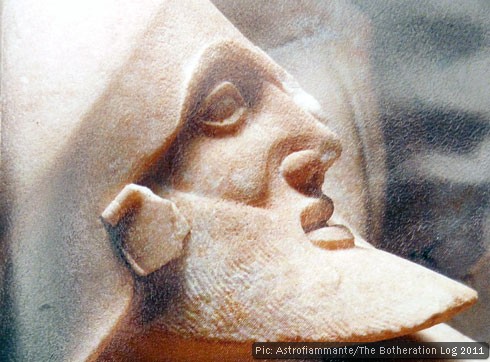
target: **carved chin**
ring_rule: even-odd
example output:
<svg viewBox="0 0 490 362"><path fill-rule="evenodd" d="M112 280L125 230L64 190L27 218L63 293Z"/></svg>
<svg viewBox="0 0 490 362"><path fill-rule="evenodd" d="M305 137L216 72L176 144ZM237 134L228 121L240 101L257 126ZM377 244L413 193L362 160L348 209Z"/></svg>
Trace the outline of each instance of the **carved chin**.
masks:
<svg viewBox="0 0 490 362"><path fill-rule="evenodd" d="M162 331L187 337L233 341L376 341L410 333L446 320L475 301L477 296L473 290L420 266L376 249L357 247L335 250L324 250L313 245L296 226L283 220L281 226L281 217L267 210L180 194L173 200L191 223L192 232L186 241L184 255L180 261L180 293L168 301L164 312L154 321Z"/></svg>

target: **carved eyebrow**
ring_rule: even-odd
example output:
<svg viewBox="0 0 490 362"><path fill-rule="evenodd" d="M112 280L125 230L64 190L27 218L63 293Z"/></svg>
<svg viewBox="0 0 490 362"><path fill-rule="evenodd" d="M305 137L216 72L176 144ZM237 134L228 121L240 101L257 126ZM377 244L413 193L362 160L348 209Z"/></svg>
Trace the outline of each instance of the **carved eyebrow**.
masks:
<svg viewBox="0 0 490 362"><path fill-rule="evenodd" d="M324 123L327 121L327 118L322 107L318 101L312 95L308 93L292 78L282 84L285 91L292 99L294 103L304 111L311 115L318 120Z"/></svg>

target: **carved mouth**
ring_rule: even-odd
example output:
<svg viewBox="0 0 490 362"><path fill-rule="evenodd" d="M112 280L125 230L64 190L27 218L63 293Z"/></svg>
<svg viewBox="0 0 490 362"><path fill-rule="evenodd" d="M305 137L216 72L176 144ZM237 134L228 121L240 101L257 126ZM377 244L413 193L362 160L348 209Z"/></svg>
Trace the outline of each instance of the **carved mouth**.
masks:
<svg viewBox="0 0 490 362"><path fill-rule="evenodd" d="M301 213L301 224L304 231L309 240L315 245L321 248L330 250L334 249L354 247L354 237L348 228L342 225L329 225L328 221L332 215L334 209L332 200L323 194L318 200L312 203L303 209Z"/></svg>
<svg viewBox="0 0 490 362"><path fill-rule="evenodd" d="M306 234L313 231L327 226L327 223L333 213L334 209L333 203L331 199L325 195L322 195L321 197L304 208L301 213L301 224L303 229Z"/></svg>

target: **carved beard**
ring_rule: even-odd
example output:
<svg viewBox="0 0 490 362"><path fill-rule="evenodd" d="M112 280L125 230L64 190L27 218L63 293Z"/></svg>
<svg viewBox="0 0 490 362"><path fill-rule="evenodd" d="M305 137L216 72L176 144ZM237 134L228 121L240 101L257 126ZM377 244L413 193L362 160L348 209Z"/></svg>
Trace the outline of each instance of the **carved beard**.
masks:
<svg viewBox="0 0 490 362"><path fill-rule="evenodd" d="M298 224L271 210L182 193L173 193L170 197L191 225L191 232L184 243L184 255L145 280L146 287L136 288L143 297L142 316L163 332L190 338L211 339L226 341L375 341L407 334L442 321L472 303L473 296L468 288L420 266L376 249L357 247L335 250L323 250L311 244Z"/></svg>

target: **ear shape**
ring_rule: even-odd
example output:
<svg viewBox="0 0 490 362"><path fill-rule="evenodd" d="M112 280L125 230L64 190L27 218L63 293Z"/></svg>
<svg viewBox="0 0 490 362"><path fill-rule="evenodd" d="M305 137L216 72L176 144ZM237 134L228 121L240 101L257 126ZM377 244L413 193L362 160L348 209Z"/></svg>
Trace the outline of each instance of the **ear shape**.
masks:
<svg viewBox="0 0 490 362"><path fill-rule="evenodd" d="M100 216L111 234L115 229L120 242L123 253L127 261L138 275L145 276L159 269L167 263L181 255L183 246L183 241L191 229L187 222L174 203L156 195L148 188L134 184L130 184L125 187L107 207Z"/></svg>

